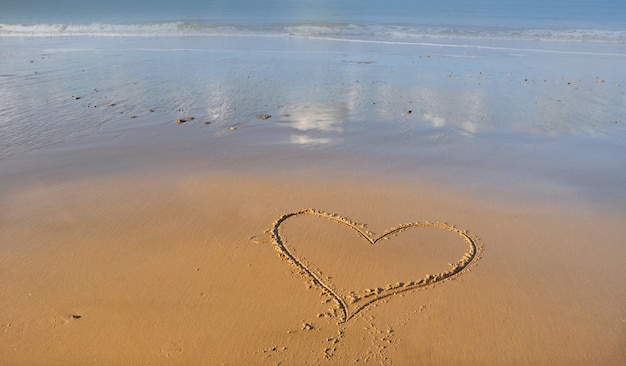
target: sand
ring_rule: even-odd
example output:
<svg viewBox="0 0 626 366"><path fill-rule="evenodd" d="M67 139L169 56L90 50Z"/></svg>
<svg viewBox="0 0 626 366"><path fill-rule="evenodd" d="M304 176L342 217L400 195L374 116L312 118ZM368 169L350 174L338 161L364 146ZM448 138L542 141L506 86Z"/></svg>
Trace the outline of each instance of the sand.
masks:
<svg viewBox="0 0 626 366"><path fill-rule="evenodd" d="M619 364L625 360L624 343L626 326L624 276L620 267L625 254L623 217L600 211L570 210L538 204L506 204L484 201L405 181L356 181L341 179L329 182L281 177L191 173L159 183L158 175L85 178L54 184L23 187L3 200L1 237L2 249L2 354L6 364L129 364L357 364L523 364ZM384 293L447 270L464 256L467 244L456 234L447 237L445 232L404 232L374 245L350 227L316 215L294 216L284 222L282 241L306 267L301 269L279 253L271 234L281 216L314 206L366 225L374 236L406 222L445 222L473 238L483 251L466 269L445 281L435 281L387 296L356 312L352 302L347 320L333 290L347 303L349 296Z"/></svg>
<svg viewBox="0 0 626 366"><path fill-rule="evenodd" d="M102 48L98 52L49 50L13 57L3 83L7 114L19 109L23 124L4 124L0 175L0 363L9 365L138 364L275 365L364 364L405 365L577 365L626 363L626 226L623 157L623 85L622 56L499 49L411 48L296 40L264 40L264 50L257 41L217 40L208 51L174 51L161 54L162 69L149 65L159 52ZM9 78L39 70L37 82L11 84Z"/></svg>

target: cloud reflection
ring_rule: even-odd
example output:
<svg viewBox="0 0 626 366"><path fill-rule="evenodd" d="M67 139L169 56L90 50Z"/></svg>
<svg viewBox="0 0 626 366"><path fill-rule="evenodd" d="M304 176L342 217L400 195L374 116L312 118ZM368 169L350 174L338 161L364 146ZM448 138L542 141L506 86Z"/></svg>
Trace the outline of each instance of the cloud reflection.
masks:
<svg viewBox="0 0 626 366"><path fill-rule="evenodd" d="M338 134L343 131L341 123L348 119L349 109L345 103L318 103L302 106L287 107L283 109L283 115L288 121L289 125L299 131L291 135L290 142L294 144L305 145L321 145L333 143L338 139Z"/></svg>
<svg viewBox="0 0 626 366"><path fill-rule="evenodd" d="M423 114L423 117L426 121L431 123L433 127L437 128L446 126L446 120L444 117L436 116L430 113L427 112Z"/></svg>
<svg viewBox="0 0 626 366"><path fill-rule="evenodd" d="M292 134L290 138L290 143L298 145L323 145L330 144L333 140L329 138L316 138L305 135Z"/></svg>

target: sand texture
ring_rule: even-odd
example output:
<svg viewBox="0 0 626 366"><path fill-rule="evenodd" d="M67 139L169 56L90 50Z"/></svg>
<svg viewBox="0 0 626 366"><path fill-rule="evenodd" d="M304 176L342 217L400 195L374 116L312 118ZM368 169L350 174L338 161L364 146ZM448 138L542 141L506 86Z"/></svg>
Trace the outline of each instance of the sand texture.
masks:
<svg viewBox="0 0 626 366"><path fill-rule="evenodd" d="M154 176L87 179L28 187L3 200L0 232L2 273L0 352L6 364L312 364L622 364L625 360L626 319L623 271L619 269L625 255L623 218L578 211L565 211L545 205L504 205L455 195L430 186L418 189L401 182L336 181L332 184L297 179L245 176L188 174L161 184ZM323 207L325 211L302 209L306 207Z"/></svg>

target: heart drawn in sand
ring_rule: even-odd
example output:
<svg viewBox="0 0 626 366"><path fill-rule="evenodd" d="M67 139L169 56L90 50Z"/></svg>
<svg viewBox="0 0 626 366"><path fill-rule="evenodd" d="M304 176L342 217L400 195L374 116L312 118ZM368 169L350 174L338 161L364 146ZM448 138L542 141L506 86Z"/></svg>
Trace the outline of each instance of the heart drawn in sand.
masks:
<svg viewBox="0 0 626 366"><path fill-rule="evenodd" d="M377 236L365 229L365 225L357 223L338 215L312 209L304 209L299 211L283 215L274 222L271 234L275 249L304 275L308 277L314 285L320 288L335 301L339 309L340 322L345 322L351 319L362 310L378 301L403 292L427 287L458 276L480 257L482 249L477 237L470 235L466 231L445 223L418 222L403 224L387 230L381 235ZM458 235L466 247L464 254L454 262L448 263L449 268L443 270L436 274L422 275L420 279L410 278L404 278L405 282L397 282L393 285L363 289L353 289L349 290L337 289L330 277L325 277L311 264L296 254L297 242L287 244L283 230L286 222L304 216L309 216L317 218L324 218L342 225L355 233L364 240L363 242L373 248L382 241L398 235L412 229L428 228ZM419 273L424 273L419 268L411 269L411 276L417 277ZM393 244L387 244L393 251Z"/></svg>

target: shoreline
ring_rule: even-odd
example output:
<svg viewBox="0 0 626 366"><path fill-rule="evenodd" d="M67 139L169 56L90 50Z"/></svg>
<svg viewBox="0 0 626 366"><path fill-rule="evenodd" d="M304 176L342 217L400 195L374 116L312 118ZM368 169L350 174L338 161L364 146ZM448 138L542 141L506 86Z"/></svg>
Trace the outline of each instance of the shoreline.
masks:
<svg viewBox="0 0 626 366"><path fill-rule="evenodd" d="M578 55L573 63L569 56L521 54L490 51L442 51L435 48L353 45L344 50L332 42L282 39L256 43L244 38L230 45L225 38L205 39L165 39L162 51L136 48L161 39L132 39L121 48L115 40L101 39L94 49L65 52L66 44L47 45L46 40L35 40L41 49L22 50L14 56L7 52L7 74L0 81L8 96L3 114L12 119L3 124L2 165L37 163L47 151L58 155L57 163L69 167L71 161L82 169L90 164L84 154L99 160L98 166L138 166L179 159L206 160L219 167L227 160L247 171L246 160L253 158L262 171L275 169L271 161L277 157L296 168L304 164L333 167L333 159L384 174L444 184L464 179L462 184L486 190L501 189L554 197L566 192L564 199L601 200L609 204L626 199L621 183L626 177L619 157L624 150L626 75L613 57ZM175 48L178 41L188 44L189 48ZM176 121L190 117L194 119L179 125ZM74 70L85 80L76 81ZM172 74L161 73L166 65ZM256 117L267 114L270 118L263 120ZM200 53L193 45L206 48ZM202 72L210 62L210 71ZM109 57L118 64L108 64Z"/></svg>

